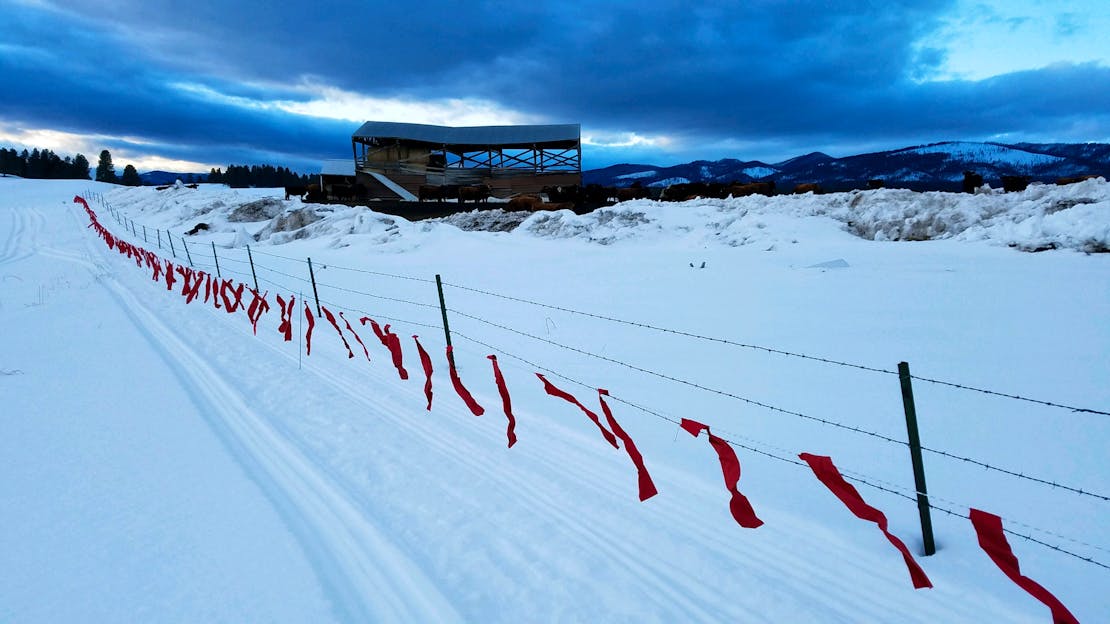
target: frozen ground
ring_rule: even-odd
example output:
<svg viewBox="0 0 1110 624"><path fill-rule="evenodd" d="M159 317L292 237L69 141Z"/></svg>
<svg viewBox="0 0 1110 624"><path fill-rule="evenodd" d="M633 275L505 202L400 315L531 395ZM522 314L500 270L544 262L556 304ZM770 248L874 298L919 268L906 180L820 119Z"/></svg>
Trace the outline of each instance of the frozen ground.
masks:
<svg viewBox="0 0 1110 624"><path fill-rule="evenodd" d="M715 453L668 421L614 400L614 413L641 451L661 494L641 504L632 466L575 407L545 394L533 373L543 366L552 382L594 408L598 386L667 418L695 418L730 440L784 458L803 452L830 455L843 470L905 493L913 490L907 448L662 378L672 377L782 409L905 440L898 377L644 329L483 294L493 292L677 330L888 369L906 359L915 374L1106 412L1110 406L1110 255L1083 253L1108 245L1110 190L1100 181L1009 195L908 194L902 191L667 204L637 202L580 217L565 212L532 215L510 232L463 231L447 223L412 223L359 208L327 208L264 200L275 190L154 189L0 178L0 396L3 400L0 615L2 621L486 621L1047 622L1048 610L1008 581L979 548L967 519L934 514L939 553L919 559L936 588L914 591L901 559L873 525L855 519L807 470L740 447L741 487L766 525L750 531L733 522ZM184 301L96 239L72 197L94 191L137 227L128 240L152 250L169 230L179 257L185 239L195 265L212 265L213 243L223 272L251 284L245 244L250 244L262 290L312 297L305 258L311 255L322 301L352 320L368 312L402 336L410 379L402 382L370 330L360 331L372 357L350 359L329 324L317 322L310 358L278 337L276 304L253 337L244 317ZM924 443L932 448L1103 495L1110 489L1105 457L1110 418L919 382L914 386ZM963 514L972 505L1003 516L1008 528L1110 565L1107 502L926 452L929 487L936 504ZM1085 623L1110 617L1107 569L1011 535L1023 572L1054 592ZM450 387L434 277L443 276L460 375L487 412L475 419ZM892 530L921 555L916 505L893 494L860 485L861 494L890 517ZM497 353L512 395L519 443L506 449L504 418L486 355ZM426 412L422 378L409 335L416 333L435 361L433 410ZM125 229L96 201L103 224L122 237ZM181 237L200 221L211 229Z"/></svg>

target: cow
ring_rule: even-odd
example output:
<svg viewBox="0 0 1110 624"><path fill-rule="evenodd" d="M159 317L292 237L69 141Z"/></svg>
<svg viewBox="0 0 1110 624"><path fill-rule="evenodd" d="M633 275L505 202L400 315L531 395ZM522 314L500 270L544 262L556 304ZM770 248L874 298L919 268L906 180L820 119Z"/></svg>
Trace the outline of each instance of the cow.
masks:
<svg viewBox="0 0 1110 624"><path fill-rule="evenodd" d="M444 202L444 189L442 186L434 185L420 185L418 189L418 200L421 202L434 200L440 202Z"/></svg>
<svg viewBox="0 0 1110 624"><path fill-rule="evenodd" d="M343 201L354 199L356 194L355 186L335 184L331 188L331 194L336 200Z"/></svg>
<svg viewBox="0 0 1110 624"><path fill-rule="evenodd" d="M209 228L209 224L201 222L197 224L191 229L184 234L189 235L194 235L201 231L207 231Z"/></svg>
<svg viewBox="0 0 1110 624"><path fill-rule="evenodd" d="M867 183L868 189L873 190L881 189L885 187L885 181L882 179L869 179Z"/></svg>
<svg viewBox="0 0 1110 624"><path fill-rule="evenodd" d="M1066 185L1081 182L1090 179L1096 179L1101 177L1092 173L1087 175L1083 175L1058 178L1056 181L1056 185Z"/></svg>
<svg viewBox="0 0 1110 624"><path fill-rule="evenodd" d="M820 194L824 191L818 183L801 183L796 185L793 191L794 194L803 194L807 193Z"/></svg>
<svg viewBox="0 0 1110 624"><path fill-rule="evenodd" d="M758 194L768 196L772 196L775 191L775 184L772 180L768 182L759 182L744 184L735 183L728 186L724 192L726 196L740 197Z"/></svg>
<svg viewBox="0 0 1110 624"><path fill-rule="evenodd" d="M565 202L579 202L581 193L580 189L578 185L569 185L561 186L544 186L540 192L548 196L549 201L558 203Z"/></svg>
<svg viewBox="0 0 1110 624"><path fill-rule="evenodd" d="M284 187L285 195L285 200L289 200L293 195L303 200L303 196L308 192L308 187L303 185L287 185Z"/></svg>
<svg viewBox="0 0 1110 624"><path fill-rule="evenodd" d="M306 187L306 192L304 197L304 201L310 203L322 203L326 201L326 196L321 190L319 184L311 184Z"/></svg>
<svg viewBox="0 0 1110 624"><path fill-rule="evenodd" d="M649 190L645 188L637 181L632 184L631 186L617 189L617 201L622 202L631 200L649 198Z"/></svg>
<svg viewBox="0 0 1110 624"><path fill-rule="evenodd" d="M463 186L459 188L459 203L464 203L468 201L481 202L487 202L492 192L490 186L485 184L481 184L474 186Z"/></svg>
<svg viewBox="0 0 1110 624"><path fill-rule="evenodd" d="M972 171L965 171L962 186L962 191L965 193L975 194L976 190L983 186L983 179L981 175Z"/></svg>
<svg viewBox="0 0 1110 624"><path fill-rule="evenodd" d="M1005 192L1020 192L1026 190L1030 181L1030 176L1024 176L1014 175L1010 176L1004 175L1001 178L1001 183Z"/></svg>
<svg viewBox="0 0 1110 624"><path fill-rule="evenodd" d="M508 200L507 209L510 211L527 211L531 212L544 209L544 202L542 198L536 195L531 195L523 194L514 196Z"/></svg>

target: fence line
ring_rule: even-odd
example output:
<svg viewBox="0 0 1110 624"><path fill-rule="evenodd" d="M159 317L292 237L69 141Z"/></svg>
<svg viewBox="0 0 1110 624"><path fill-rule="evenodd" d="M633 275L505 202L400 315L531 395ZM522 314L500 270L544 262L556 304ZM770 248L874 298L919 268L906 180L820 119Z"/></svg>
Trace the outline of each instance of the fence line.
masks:
<svg viewBox="0 0 1110 624"><path fill-rule="evenodd" d="M654 371L528 333L455 309L449 309L451 313L509 332L577 353L605 361L640 372L773 411L904 446L909 443L883 434L823 418L778 407L722 390L712 388L687 380ZM533 301L446 282L448 286L481 294L619 323L714 342L875 372L896 375L897 372L807 355L655 326ZM925 451L1013 477L1099 500L1110 501L1110 496L993 465L983 461L937 449L921 446ZM920 381L945 385L1085 412L1104 413L1097 410L1077 408L911 375ZM331 284L317 282L321 286L357 295L427 308L438 309L436 305L385 296ZM328 263L323 266L435 284L433 280L358 269ZM257 268L305 283L312 283L307 278L257 264ZM442 326L402 319L377 315L381 318L442 331ZM257 253L298 263L304 260L253 249ZM329 305L369 316L373 313L322 300ZM259 280L291 292L296 290L262 276ZM249 262L225 255L224 259L243 264ZM227 270L231 274L250 277L246 272ZM212 264L197 262L197 266L215 268ZM635 408L647 411L644 407L627 403ZM563 377L574 384L582 383Z"/></svg>
<svg viewBox="0 0 1110 624"><path fill-rule="evenodd" d="M524 358L456 331L452 334L497 352L504 356L517 360L529 366L590 390L596 390L595 387L562 374ZM916 492L912 495L899 490L905 489L853 471L840 470L846 479L905 499L917 503ZM1110 570L1110 566L1094 559L1070 551L1027 535L1003 528L1006 533L1032 542L1094 565ZM786 463L809 469L807 464L791 457L786 457L718 435L723 440L731 446L749 451ZM679 426L681 421L614 395L610 394L607 398ZM1003 520L1081 545L1100 550L1107 551L1107 549L1003 517ZM946 508L933 505L930 506L952 516L968 519L969 515L956 512ZM938 500L951 504L960 504L934 496ZM729 433L718 429L718 433ZM783 449L776 449L784 452L791 453Z"/></svg>
<svg viewBox="0 0 1110 624"><path fill-rule="evenodd" d="M643 323L526 299L443 281L444 285L484 295L607 321L670 334L780 355L883 374L898 375L898 371L886 369L783 350L771 347L751 344ZM967 385L914 375L910 377L923 382L940 385L1052 407L1065 409L1080 413L1089 413L1110 416L1110 412L1096 409L1079 407L990 390Z"/></svg>

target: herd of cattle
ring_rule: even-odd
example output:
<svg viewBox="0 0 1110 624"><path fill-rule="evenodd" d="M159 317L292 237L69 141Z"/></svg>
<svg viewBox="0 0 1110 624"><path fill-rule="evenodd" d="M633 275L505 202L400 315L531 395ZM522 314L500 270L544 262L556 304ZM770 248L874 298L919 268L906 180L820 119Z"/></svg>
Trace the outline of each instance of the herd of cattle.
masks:
<svg viewBox="0 0 1110 624"><path fill-rule="evenodd" d="M774 181L742 183L687 182L661 187L646 187L637 182L628 187L612 187L593 184L543 187L539 194L519 194L509 198L506 208L512 211L526 211L593 208L636 199L651 199L663 201L683 201L698 198L724 198L757 195L772 196L778 193ZM492 195L492 188L487 184L471 185L420 185L417 196L418 202L435 202L456 201L461 204L487 202ZM285 186L285 199L296 196L313 203L358 201L367 199L367 188L361 184L347 185L328 185L326 189L315 184L306 186ZM1026 189L1031 180L1029 176L1005 176L1000 177L1004 192L1018 192ZM984 176L972 171L965 171L961 190L967 193L977 193L984 185ZM824 191L817 183L802 183L794 186L791 193L796 194L812 193L820 194ZM1098 177L1094 175L1084 175L1057 179L1056 184L1063 185ZM882 179L872 179L866 184L869 189L882 189L886 185Z"/></svg>

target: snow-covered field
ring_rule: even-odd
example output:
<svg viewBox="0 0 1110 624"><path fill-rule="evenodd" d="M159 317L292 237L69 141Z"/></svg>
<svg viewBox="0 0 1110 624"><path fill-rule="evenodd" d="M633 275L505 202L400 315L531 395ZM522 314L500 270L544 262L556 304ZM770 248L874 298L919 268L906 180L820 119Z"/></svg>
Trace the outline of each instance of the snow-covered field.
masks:
<svg viewBox="0 0 1110 624"><path fill-rule="evenodd" d="M890 370L905 359L915 375L1091 410L1110 411L1110 254L1085 252L1110 249L1110 185L1098 180L1007 195L916 194L894 189L833 195L658 203L642 200L591 213L483 214L437 222L410 222L359 208L304 206L271 189L128 189L91 183L0 178L0 525L0 621L521 622L1049 622L1049 610L1008 580L980 549L968 519L934 511L938 554L923 558L916 504L860 480L908 495L914 488L907 446L815 420L906 440L898 377L527 304L532 301L682 332ZM973 506L1002 516L1006 528L1077 555L1009 535L1023 572L1050 590L1084 623L1110 620L1109 467L1110 417L917 381L913 385L924 446L1099 496L1043 484L928 451L923 456L933 504L963 515ZM97 239L74 196L89 191L104 198L90 203L114 235L178 260L214 272L213 246L223 274L253 285L246 244L272 307L253 336L247 318L184 299ZM806 468L785 461L803 452L830 456L912 550L936 587L914 591L902 559L873 524L856 519ZM354 323L371 354L369 364L356 343L353 360L324 318L315 324L311 356L305 357L299 326L292 343L280 340L275 293L313 302L306 258L311 256L322 302ZM596 410L598 386L611 391L614 414L641 452L660 495L640 503L634 467L575 406L545 393L536 371ZM691 417L739 446L740 487L765 525L745 530L732 519L716 453L673 423ZM486 412L476 419L454 391L447 373L435 275L441 273L460 376ZM354 319L368 314L401 334L409 380L401 381L382 345ZM488 356L496 353L512 396L519 443L506 449L506 424ZM411 335L417 333L435 363L431 412ZM200 221L211 229L181 237ZM116 213L137 228L128 236Z"/></svg>

